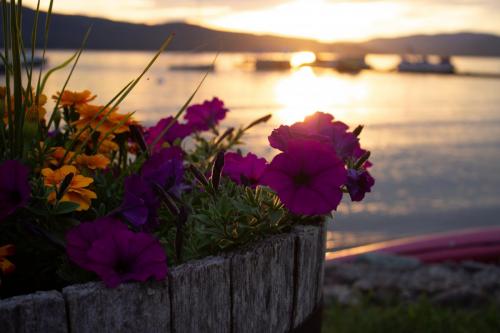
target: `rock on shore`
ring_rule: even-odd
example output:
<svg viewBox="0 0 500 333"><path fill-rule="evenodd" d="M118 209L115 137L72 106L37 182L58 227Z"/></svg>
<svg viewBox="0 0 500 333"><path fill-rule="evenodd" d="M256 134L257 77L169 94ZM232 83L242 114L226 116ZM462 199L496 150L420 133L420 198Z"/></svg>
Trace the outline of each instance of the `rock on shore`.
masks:
<svg viewBox="0 0 500 333"><path fill-rule="evenodd" d="M437 305L469 307L486 304L492 301L500 302L500 265L475 262L424 264L413 258L382 254L366 254L351 262L328 263L325 272L325 278L324 293L326 302L334 301L346 305L355 305L360 303L362 299L368 297L371 301L382 304L390 304L396 302L411 303L424 297Z"/></svg>

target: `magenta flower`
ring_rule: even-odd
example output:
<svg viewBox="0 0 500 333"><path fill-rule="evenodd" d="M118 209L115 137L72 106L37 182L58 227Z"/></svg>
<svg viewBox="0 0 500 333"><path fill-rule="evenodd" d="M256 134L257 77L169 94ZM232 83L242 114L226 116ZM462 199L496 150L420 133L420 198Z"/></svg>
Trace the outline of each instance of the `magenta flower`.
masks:
<svg viewBox="0 0 500 333"><path fill-rule="evenodd" d="M164 149L152 155L142 166L141 173L142 178L147 182L151 184L156 184L164 188L165 190L178 195L183 177L184 172L183 161L183 153L181 149L177 147L173 147Z"/></svg>
<svg viewBox="0 0 500 333"><path fill-rule="evenodd" d="M0 222L19 208L24 206L27 204L30 197L30 191L29 176L30 170L20 162L16 160L8 160L0 164Z"/></svg>
<svg viewBox="0 0 500 333"><path fill-rule="evenodd" d="M187 110L186 114L184 118L188 121L188 125L194 129L200 131L204 131L209 129L217 125L220 121L224 119L228 110L224 106L224 102L219 99L215 97L210 101L206 101L202 104L198 104L190 106Z"/></svg>
<svg viewBox="0 0 500 333"><path fill-rule="evenodd" d="M83 223L70 231L67 236L67 250L69 258L82 268L95 272L104 282L108 287L113 288L124 282L135 281L143 282L150 278L161 280L165 278L167 273L167 267L165 251L157 240L151 235L144 233L135 233L129 230L118 221L108 218L103 218L92 222Z"/></svg>
<svg viewBox="0 0 500 333"><path fill-rule="evenodd" d="M172 116L165 118L161 119L155 126L151 127L145 132L144 136L147 144L152 145L153 143L162 133L173 120L174 122L173 124L158 142L152 151L158 151L162 148L164 143L168 143L171 145L177 140L182 140L193 132L191 126L184 124L180 124L176 119L175 122Z"/></svg>
<svg viewBox="0 0 500 333"><path fill-rule="evenodd" d="M302 122L298 122L290 126L281 126L273 131L269 139L271 146L282 151L287 151L289 140L301 139L314 140L320 142L329 143L336 151L338 156L345 160L346 159L353 156L355 148L359 145L359 141L352 132L348 132L349 127L345 124L339 121L335 121L332 115L320 112L316 113L308 117Z"/></svg>
<svg viewBox="0 0 500 333"><path fill-rule="evenodd" d="M347 172L342 161L329 145L313 140L290 140L286 151L276 156L266 169L261 179L262 184L267 185L275 190L284 205L292 212L297 214L314 215L326 214L336 209L342 198L341 186L347 182Z"/></svg>
<svg viewBox="0 0 500 333"><path fill-rule="evenodd" d="M255 154L249 153L244 157L237 153L227 153L225 156L225 162L223 172L224 175L232 179L235 183L250 186L254 188L258 185L268 162L263 158L258 158Z"/></svg>
<svg viewBox="0 0 500 333"><path fill-rule="evenodd" d="M364 170L359 170L349 169L347 175L348 173L348 179L346 185L350 195L352 201L361 201L364 199L366 192L371 192L371 188L375 185L375 179L371 176L369 172Z"/></svg>

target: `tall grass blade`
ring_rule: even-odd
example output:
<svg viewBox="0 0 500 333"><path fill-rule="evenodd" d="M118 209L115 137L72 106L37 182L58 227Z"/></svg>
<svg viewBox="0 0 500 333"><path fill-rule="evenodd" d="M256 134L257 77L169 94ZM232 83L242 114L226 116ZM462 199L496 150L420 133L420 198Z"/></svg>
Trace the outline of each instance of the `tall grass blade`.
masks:
<svg viewBox="0 0 500 333"><path fill-rule="evenodd" d="M60 65L51 69L51 70L47 72L42 81L40 91L43 91L47 81L51 74L59 70L64 68L71 63L72 60L76 58L76 59L64 83L59 95L48 123L47 128L50 129L62 97L62 94L66 88L71 78L80 58L81 54L82 54L86 44L92 28L90 26L85 35L81 45L80 49L74 54L70 58Z"/></svg>

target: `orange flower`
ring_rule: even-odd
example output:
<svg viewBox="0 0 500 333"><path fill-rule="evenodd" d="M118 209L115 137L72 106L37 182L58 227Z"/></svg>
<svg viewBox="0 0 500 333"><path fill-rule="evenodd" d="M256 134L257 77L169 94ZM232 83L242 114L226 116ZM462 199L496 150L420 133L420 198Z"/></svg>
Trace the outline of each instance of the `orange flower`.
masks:
<svg viewBox="0 0 500 333"><path fill-rule="evenodd" d="M99 106L86 104L78 108L77 112L81 115L79 120L72 123L79 129L81 129L88 125L92 128L98 130L99 132L106 133L111 131L116 124L110 119L112 113L116 112L116 109L113 110L108 108L104 109L100 114L98 113L102 110L103 106ZM98 124L104 119L106 119L100 124L97 128Z"/></svg>
<svg viewBox="0 0 500 333"><path fill-rule="evenodd" d="M98 169L105 169L109 165L110 161L108 158L101 154L94 155L90 156L85 154L81 154L76 157L76 163L80 166L86 167L93 170Z"/></svg>
<svg viewBox="0 0 500 333"><path fill-rule="evenodd" d="M73 166L64 166L59 169L55 170L48 168L42 169L42 174L44 177L44 183L46 187L55 188L59 189L61 184L67 175L73 173L73 178L61 200L61 202L73 202L79 205L78 211L87 210L90 208L91 200L97 198L97 194L85 188L94 182L92 178L82 176L78 174L78 170ZM52 203L56 203L56 192L52 191L48 197L48 202Z"/></svg>
<svg viewBox="0 0 500 333"><path fill-rule="evenodd" d="M61 95L60 103L59 105L61 108L66 107L75 107L77 108L88 103L96 98L98 96L92 94L89 90L85 90L82 92L75 92L67 90L64 90L62 94L59 92L51 97L57 101Z"/></svg>
<svg viewBox="0 0 500 333"><path fill-rule="evenodd" d="M7 274L12 273L15 269L15 265L10 262L10 261L6 259L7 256L11 256L15 254L15 249L14 245L7 245L0 247L0 271L5 274Z"/></svg>
<svg viewBox="0 0 500 333"><path fill-rule="evenodd" d="M108 136L108 139L100 141L100 146L99 144L98 152L102 154L109 154L113 152L118 150L119 148L118 144L111 140L110 141Z"/></svg>
<svg viewBox="0 0 500 333"><path fill-rule="evenodd" d="M48 165L52 165L56 166L60 164L67 164L74 154L75 153L70 151L66 155L66 150L65 148L61 147L55 147L46 161ZM62 158L63 160L65 153L66 157L62 163Z"/></svg>
<svg viewBox="0 0 500 333"><path fill-rule="evenodd" d="M104 154L106 155L118 150L119 146L112 140L116 137L113 135L108 135L106 139L104 139L105 134L97 132L99 133L99 137L96 141L100 143L98 153ZM93 142L92 138L89 138L91 131L87 130L82 132L78 138L78 141L81 142L87 141L90 148L93 148ZM77 136L73 135L73 139Z"/></svg>
<svg viewBox="0 0 500 333"><path fill-rule="evenodd" d="M128 132L131 125L137 125L137 123L131 116L130 118L130 114L124 114L112 113L109 118L111 122L112 122L116 125L117 125L122 122L124 122L118 128L114 130L114 133L118 134Z"/></svg>
<svg viewBox="0 0 500 333"><path fill-rule="evenodd" d="M44 106L47 102L47 96L41 93L38 97L38 101L35 101L35 97L33 91L32 93L33 104L27 107L26 112L26 116L29 121L40 121L44 120L44 118L47 112ZM6 125L8 124L8 113L4 112L3 120ZM13 111L14 105L14 99L15 98L11 97L12 102L11 103L11 108L10 112L12 115ZM24 101L24 95L23 98Z"/></svg>
<svg viewBox="0 0 500 333"><path fill-rule="evenodd" d="M86 104L78 108L77 111L80 115L80 119L72 124L80 129L88 125L92 128L98 130L99 132L106 133L113 131L114 134L124 133L129 131L129 126L136 123L131 119L125 120L128 115L125 115L117 113L118 108L113 109L107 108L100 113L98 113L102 110L103 106L99 106ZM103 122L97 127L101 121ZM120 124L123 120L124 124ZM115 126L119 126L118 127L114 129Z"/></svg>
<svg viewBox="0 0 500 333"><path fill-rule="evenodd" d="M4 86L0 86L0 100L3 100L6 96L6 87Z"/></svg>

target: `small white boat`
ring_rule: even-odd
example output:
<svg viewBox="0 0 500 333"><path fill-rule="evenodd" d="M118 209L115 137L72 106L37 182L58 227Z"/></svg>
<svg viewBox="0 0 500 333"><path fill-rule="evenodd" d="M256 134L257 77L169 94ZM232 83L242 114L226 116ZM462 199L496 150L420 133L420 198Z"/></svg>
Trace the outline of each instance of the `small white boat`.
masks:
<svg viewBox="0 0 500 333"><path fill-rule="evenodd" d="M451 57L440 57L438 62L430 62L426 56L419 56L414 59L407 57L403 56L397 68L397 72L423 73L451 74L455 73L455 68L451 61Z"/></svg>

